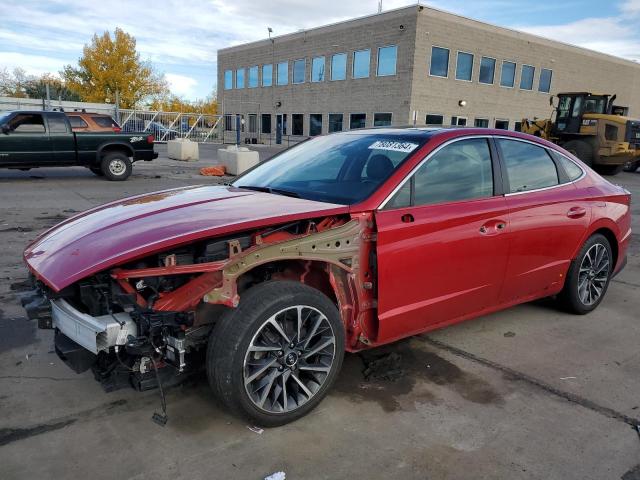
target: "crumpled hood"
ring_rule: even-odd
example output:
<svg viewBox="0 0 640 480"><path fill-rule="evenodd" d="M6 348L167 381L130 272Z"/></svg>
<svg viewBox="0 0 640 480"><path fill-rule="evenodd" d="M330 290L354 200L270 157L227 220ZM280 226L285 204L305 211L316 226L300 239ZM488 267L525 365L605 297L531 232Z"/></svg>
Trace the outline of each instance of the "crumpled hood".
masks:
<svg viewBox="0 0 640 480"><path fill-rule="evenodd" d="M59 224L38 237L24 252L24 259L31 271L54 290L58 291L87 276L128 261L196 240L318 215L346 213L349 207L223 186L193 186L132 197L101 206L75 216Z"/></svg>

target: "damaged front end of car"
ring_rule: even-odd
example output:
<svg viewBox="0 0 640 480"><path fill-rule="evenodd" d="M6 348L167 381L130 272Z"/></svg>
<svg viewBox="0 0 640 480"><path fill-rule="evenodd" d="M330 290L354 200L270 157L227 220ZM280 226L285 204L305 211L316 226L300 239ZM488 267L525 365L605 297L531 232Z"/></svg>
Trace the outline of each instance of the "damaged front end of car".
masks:
<svg viewBox="0 0 640 480"><path fill-rule="evenodd" d="M336 304L344 323L348 350L355 351L375 342L376 333L375 236L371 214L353 214L299 220L265 228L201 240L120 264L78 281L58 291L47 286L34 270L34 290L24 295L23 304L30 318L37 319L39 328L55 329L55 349L60 358L78 373L90 369L108 392L129 385L140 391L178 382L203 368L207 343L217 320L238 305L244 292L257 284L272 280L295 280L318 289Z"/></svg>

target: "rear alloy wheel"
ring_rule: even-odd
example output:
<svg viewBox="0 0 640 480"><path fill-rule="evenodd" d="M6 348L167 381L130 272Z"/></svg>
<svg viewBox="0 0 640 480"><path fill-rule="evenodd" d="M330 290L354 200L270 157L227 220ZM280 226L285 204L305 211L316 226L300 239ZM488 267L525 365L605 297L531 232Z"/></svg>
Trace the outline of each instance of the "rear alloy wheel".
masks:
<svg viewBox="0 0 640 480"><path fill-rule="evenodd" d="M275 281L257 285L244 294L239 307L221 319L212 332L207 355L207 370L210 383L217 396L233 411L248 418L257 425L276 426L286 424L306 414L319 403L335 380L342 363L344 352L344 332L337 308L329 299L317 290L302 284L286 281Z"/></svg>
<svg viewBox="0 0 640 480"><path fill-rule="evenodd" d="M563 290L560 297L566 307L571 311L578 314L585 314L595 309L603 299L608 287L613 267L613 257L609 241L602 234L595 234L584 244L569 270Z"/></svg>
<svg viewBox="0 0 640 480"><path fill-rule="evenodd" d="M132 174L132 164L128 157L123 153L119 152L107 153L101 163L101 171L108 180L115 181L124 181Z"/></svg>

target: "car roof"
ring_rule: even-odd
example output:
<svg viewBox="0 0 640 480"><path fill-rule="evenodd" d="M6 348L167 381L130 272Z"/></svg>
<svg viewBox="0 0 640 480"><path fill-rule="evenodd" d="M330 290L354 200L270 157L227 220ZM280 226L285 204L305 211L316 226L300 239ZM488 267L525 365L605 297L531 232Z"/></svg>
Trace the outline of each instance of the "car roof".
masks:
<svg viewBox="0 0 640 480"><path fill-rule="evenodd" d="M461 126L400 126L396 127L376 127L353 130L337 133L345 135L376 135L395 136L408 140L412 139L422 141L431 138L442 136L452 137L467 136L506 136L530 140L546 145L546 142L538 137L510 130L477 127Z"/></svg>

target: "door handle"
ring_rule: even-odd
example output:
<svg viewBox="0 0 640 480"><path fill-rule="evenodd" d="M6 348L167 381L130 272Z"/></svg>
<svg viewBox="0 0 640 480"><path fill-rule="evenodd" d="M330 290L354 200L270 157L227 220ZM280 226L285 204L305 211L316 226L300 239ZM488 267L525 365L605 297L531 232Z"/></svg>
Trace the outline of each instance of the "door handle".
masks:
<svg viewBox="0 0 640 480"><path fill-rule="evenodd" d="M401 221L404 223L409 223L414 222L414 218L412 214L404 214L403 216L402 214Z"/></svg>
<svg viewBox="0 0 640 480"><path fill-rule="evenodd" d="M500 233L505 230L507 224L503 221L497 220L492 220L482 225L479 229L480 234L485 235L494 235Z"/></svg>
<svg viewBox="0 0 640 480"><path fill-rule="evenodd" d="M567 217L570 218L580 218L586 215L586 208L576 206L569 209L567 213Z"/></svg>

